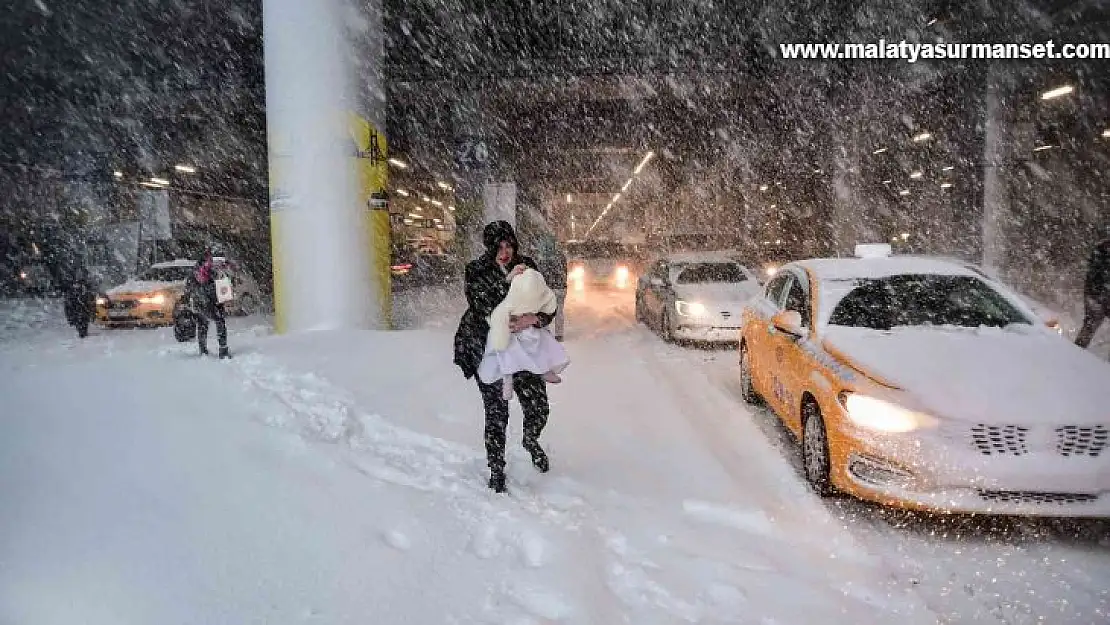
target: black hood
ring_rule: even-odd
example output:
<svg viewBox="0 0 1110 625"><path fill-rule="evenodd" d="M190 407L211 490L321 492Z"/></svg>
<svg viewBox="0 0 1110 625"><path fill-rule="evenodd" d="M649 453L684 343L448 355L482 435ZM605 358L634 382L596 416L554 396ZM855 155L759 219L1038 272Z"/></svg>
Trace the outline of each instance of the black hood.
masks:
<svg viewBox="0 0 1110 625"><path fill-rule="evenodd" d="M515 232L511 224L506 221L495 221L486 225L483 232L483 243L488 254L496 254L498 248L501 242L505 241L509 242L515 252L519 252L519 243Z"/></svg>

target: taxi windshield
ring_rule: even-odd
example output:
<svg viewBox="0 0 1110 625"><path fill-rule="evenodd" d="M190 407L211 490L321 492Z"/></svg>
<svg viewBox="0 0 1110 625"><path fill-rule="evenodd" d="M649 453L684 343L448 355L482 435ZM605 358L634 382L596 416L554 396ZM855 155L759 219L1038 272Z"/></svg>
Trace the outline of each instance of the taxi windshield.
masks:
<svg viewBox="0 0 1110 625"><path fill-rule="evenodd" d="M968 276L922 275L900 275L882 278L857 280L855 287L838 302L830 317L829 324L834 325L886 330L899 326L946 325L968 327L990 326L1003 327L1012 324L1032 324L1023 313L1003 296L981 280Z"/></svg>

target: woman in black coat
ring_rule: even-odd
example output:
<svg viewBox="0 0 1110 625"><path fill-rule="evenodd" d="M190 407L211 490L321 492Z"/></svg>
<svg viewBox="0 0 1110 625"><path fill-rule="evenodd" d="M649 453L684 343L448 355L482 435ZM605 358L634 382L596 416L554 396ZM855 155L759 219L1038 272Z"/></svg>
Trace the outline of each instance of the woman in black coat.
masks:
<svg viewBox="0 0 1110 625"><path fill-rule="evenodd" d="M490 474L489 487L497 492L505 492L505 460L506 432L509 415L508 402L502 395L502 380L487 385L475 376L484 354L489 328L487 318L506 296L509 289L509 275L518 264L537 269L532 259L519 253L519 242L511 225L503 220L487 224L483 233L484 254L465 267L465 289L468 307L461 320L454 341L454 362L467 378L475 377L481 394L485 412L485 443ZM530 453L534 466L541 472L549 471L549 461L538 440L546 424L549 412L546 384L541 376L524 371L514 375L514 389L520 400L524 415L523 447ZM530 326L544 327L551 323L553 315L540 314L518 316L511 321L511 330L516 333Z"/></svg>

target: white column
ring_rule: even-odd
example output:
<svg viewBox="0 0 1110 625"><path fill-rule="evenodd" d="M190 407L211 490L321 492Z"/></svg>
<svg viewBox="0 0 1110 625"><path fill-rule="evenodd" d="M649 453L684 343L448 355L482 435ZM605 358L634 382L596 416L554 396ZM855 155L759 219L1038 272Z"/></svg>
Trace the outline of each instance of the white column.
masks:
<svg viewBox="0 0 1110 625"><path fill-rule="evenodd" d="M1006 156L1006 120L1004 98L1007 87L1001 74L1004 70L996 64L989 71L986 98L986 109L983 174L982 245L982 266L991 271L1000 271L1004 258L1004 229L1008 204L1004 177Z"/></svg>
<svg viewBox="0 0 1110 625"><path fill-rule="evenodd" d="M380 46L368 53L365 42L380 37L380 25L366 9L344 0L264 0L264 51L270 162L271 204L275 283L275 303L278 331L292 333L322 329L376 327L380 320L370 266L370 244L365 213L368 207L359 205L357 173L351 162L352 143L348 133L347 110L366 114L369 103L363 101L367 70L375 74L380 64Z"/></svg>

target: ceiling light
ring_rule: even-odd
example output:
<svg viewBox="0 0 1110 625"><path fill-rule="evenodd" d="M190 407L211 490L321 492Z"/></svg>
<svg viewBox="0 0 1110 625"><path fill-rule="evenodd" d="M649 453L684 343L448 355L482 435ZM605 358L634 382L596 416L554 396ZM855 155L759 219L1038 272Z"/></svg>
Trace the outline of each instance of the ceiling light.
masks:
<svg viewBox="0 0 1110 625"><path fill-rule="evenodd" d="M901 239L904 241L909 239L911 235L909 234L911 233L901 233Z"/></svg>
<svg viewBox="0 0 1110 625"><path fill-rule="evenodd" d="M954 185L951 183L945 182L940 185L941 188L944 189L950 188Z"/></svg>
<svg viewBox="0 0 1110 625"><path fill-rule="evenodd" d="M1110 129L1104 129L1101 135L1104 138L1110 138Z"/></svg>
<svg viewBox="0 0 1110 625"><path fill-rule="evenodd" d="M882 181L883 184L891 184L892 182L892 180L891 179L887 179Z"/></svg>
<svg viewBox="0 0 1110 625"><path fill-rule="evenodd" d="M772 204L768 207L772 209L778 208L776 204Z"/></svg>
<svg viewBox="0 0 1110 625"><path fill-rule="evenodd" d="M626 181L622 188L622 192L627 191L627 190L631 185L633 181L631 178L630 179Z"/></svg>
<svg viewBox="0 0 1110 625"><path fill-rule="evenodd" d="M171 183L168 179L157 177L151 177L150 182L156 185L167 186Z"/></svg>
<svg viewBox="0 0 1110 625"><path fill-rule="evenodd" d="M886 152L888 148L884 147L883 147L873 151L873 155L877 155Z"/></svg>
<svg viewBox="0 0 1110 625"><path fill-rule="evenodd" d="M140 185L150 188L162 188L162 185L147 181L143 181L139 183L142 184Z"/></svg>
<svg viewBox="0 0 1110 625"><path fill-rule="evenodd" d="M1047 100L1073 93L1074 89L1071 85L1065 85L1063 86L1051 89L1041 94L1041 100Z"/></svg>
<svg viewBox="0 0 1110 625"><path fill-rule="evenodd" d="M923 176L923 172L919 170L911 173L909 177L912 179L921 179Z"/></svg>
<svg viewBox="0 0 1110 625"><path fill-rule="evenodd" d="M398 189L397 188L396 193L402 196L408 197L410 194L407 190L403 189Z"/></svg>
<svg viewBox="0 0 1110 625"><path fill-rule="evenodd" d="M938 18L932 18L927 24L927 26L931 26L937 23L938 22Z"/></svg>
<svg viewBox="0 0 1110 625"><path fill-rule="evenodd" d="M183 164L178 164L174 167L177 172L192 174L197 172L196 168L192 166Z"/></svg>
<svg viewBox="0 0 1110 625"><path fill-rule="evenodd" d="M1038 152L1048 150L1053 148L1055 146L1049 145L1043 145L1037 147L1033 149L1033 152Z"/></svg>
<svg viewBox="0 0 1110 625"><path fill-rule="evenodd" d="M119 171L113 171L113 176L118 179L122 179L124 175L123 172ZM1103 136L1107 136L1105 132Z"/></svg>
<svg viewBox="0 0 1110 625"><path fill-rule="evenodd" d="M819 174L823 173L821 169L820 168L816 168L813 173L818 174Z"/></svg>
<svg viewBox="0 0 1110 625"><path fill-rule="evenodd" d="M915 142L921 142L929 140L933 137L931 133L927 132L923 132L914 136L912 139Z"/></svg>
<svg viewBox="0 0 1110 625"><path fill-rule="evenodd" d="M437 181L437 186L447 191L452 191L453 187L449 184L445 182L439 181L438 183Z"/></svg>
<svg viewBox="0 0 1110 625"><path fill-rule="evenodd" d="M402 169L406 169L410 166L408 164L398 159L394 158L389 158L388 163Z"/></svg>
<svg viewBox="0 0 1110 625"><path fill-rule="evenodd" d="M431 198L425 195L422 195L421 197L422 201L427 202L431 202Z"/></svg>
<svg viewBox="0 0 1110 625"><path fill-rule="evenodd" d="M452 205L447 208L451 211L455 211L456 209L456 207Z"/></svg>
<svg viewBox="0 0 1110 625"><path fill-rule="evenodd" d="M416 219L423 219L425 218L421 215L417 213L411 213L410 212L409 217Z"/></svg>
<svg viewBox="0 0 1110 625"><path fill-rule="evenodd" d="M436 200L432 200L431 203L436 206L441 207L443 207L444 206L443 202Z"/></svg>
<svg viewBox="0 0 1110 625"><path fill-rule="evenodd" d="M950 171L954 169L954 166L946 166L942 168L942 171Z"/></svg>
<svg viewBox="0 0 1110 625"><path fill-rule="evenodd" d="M910 191L907 189L903 189L899 191L899 195L904 196L909 195Z"/></svg>
<svg viewBox="0 0 1110 625"><path fill-rule="evenodd" d="M572 203L572 195L568 193L566 196L566 202L568 203Z"/></svg>
<svg viewBox="0 0 1110 625"><path fill-rule="evenodd" d="M759 186L759 190L764 192L768 190L768 185L764 184L763 184Z"/></svg>
<svg viewBox="0 0 1110 625"><path fill-rule="evenodd" d="M635 169L634 174L638 175L654 155L654 151L649 151L643 159Z"/></svg>
<svg viewBox="0 0 1110 625"><path fill-rule="evenodd" d="M611 204L616 204L614 203L618 202L621 197L621 193L616 193L613 198Z"/></svg>

